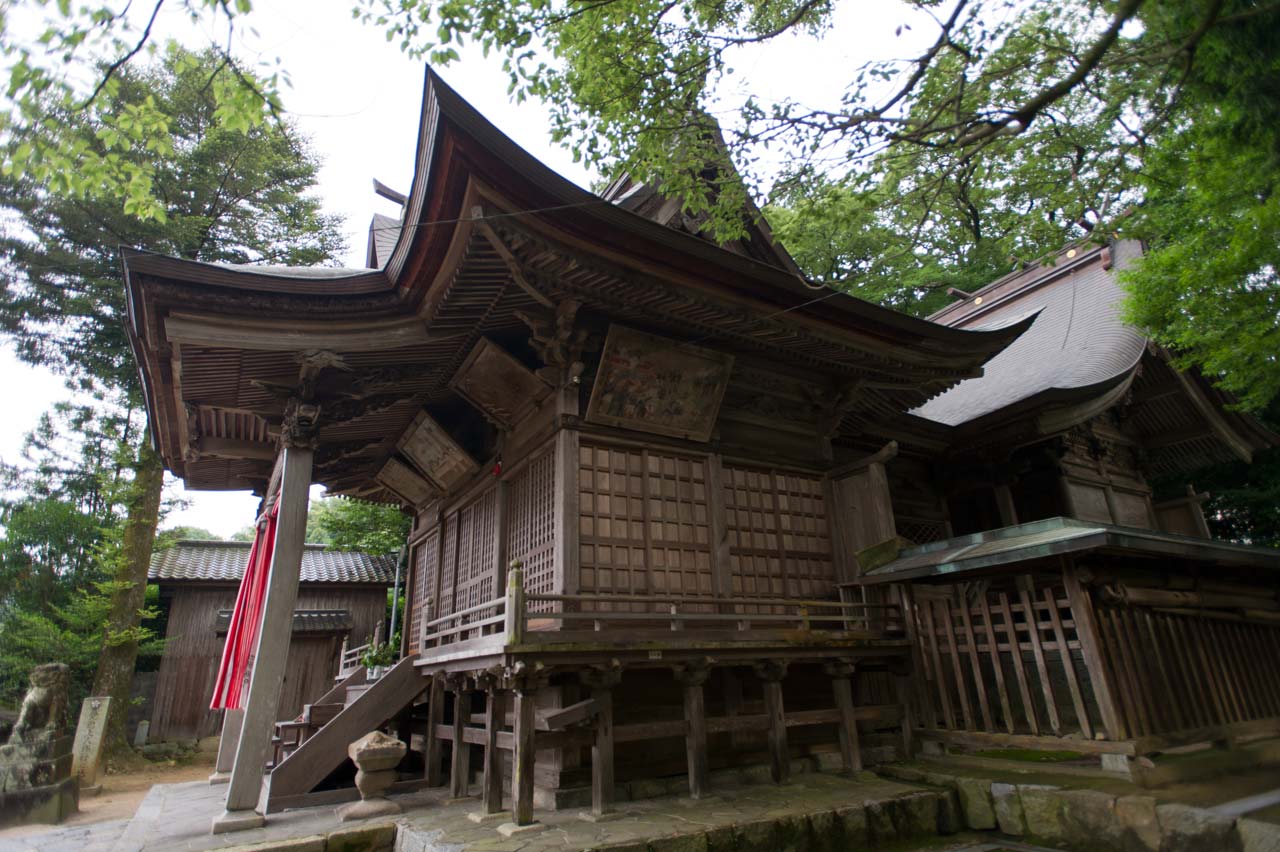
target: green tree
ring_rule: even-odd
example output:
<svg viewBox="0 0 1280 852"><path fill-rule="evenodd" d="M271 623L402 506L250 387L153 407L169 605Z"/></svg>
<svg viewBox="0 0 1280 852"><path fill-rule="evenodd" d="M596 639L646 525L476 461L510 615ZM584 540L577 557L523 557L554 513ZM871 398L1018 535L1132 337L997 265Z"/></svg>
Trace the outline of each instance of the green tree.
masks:
<svg viewBox="0 0 1280 852"><path fill-rule="evenodd" d="M153 551L158 551L170 548L182 541L218 541L220 537L209 531L198 527L182 525L162 530L157 533L153 547Z"/></svg>
<svg viewBox="0 0 1280 852"><path fill-rule="evenodd" d="M228 129L217 91L240 83L237 72L212 53L195 55L170 45L159 64L146 68L120 67L86 110L75 111L53 94L40 107L58 123L49 129L65 145L147 165L151 188L165 215L146 218L127 212L120 199L63 192L60 184L41 182L39 172L12 170L0 182L0 201L11 224L0 238L0 255L9 271L0 294L0 325L14 340L21 358L59 370L76 386L112 396L124 407L138 407L139 387L124 329L125 309L117 246L130 245L200 261L311 264L331 261L343 245L337 219L321 214L319 201L309 195L319 166L303 140L287 123L260 124L246 129ZM112 601L94 687L95 693L120 697L110 720L112 745L124 747L123 718L140 636L138 632L147 572L161 505L163 470L145 432L134 437L121 488L124 522L112 548L101 555L102 568L112 585ZM115 146L111 129L142 106L159 108L172 119L166 128L170 145L163 150ZM9 154L25 142L10 140Z"/></svg>
<svg viewBox="0 0 1280 852"><path fill-rule="evenodd" d="M313 501L309 508L306 538L308 542L325 544L332 550L361 551L376 555L392 553L403 547L409 531L411 519L397 507L336 496Z"/></svg>

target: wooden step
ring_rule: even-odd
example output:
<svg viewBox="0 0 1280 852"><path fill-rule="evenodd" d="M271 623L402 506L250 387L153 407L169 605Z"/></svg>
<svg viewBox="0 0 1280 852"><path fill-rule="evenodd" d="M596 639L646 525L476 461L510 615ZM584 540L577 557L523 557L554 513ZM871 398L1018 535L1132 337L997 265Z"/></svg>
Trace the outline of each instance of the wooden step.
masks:
<svg viewBox="0 0 1280 852"><path fill-rule="evenodd" d="M308 793L347 758L347 748L350 743L381 726L410 704L430 683L415 669L413 658L406 658L386 672L374 683L348 686L348 696L354 691L359 693L330 722L319 729L273 769L267 779L267 813L276 813L282 807L280 803Z"/></svg>

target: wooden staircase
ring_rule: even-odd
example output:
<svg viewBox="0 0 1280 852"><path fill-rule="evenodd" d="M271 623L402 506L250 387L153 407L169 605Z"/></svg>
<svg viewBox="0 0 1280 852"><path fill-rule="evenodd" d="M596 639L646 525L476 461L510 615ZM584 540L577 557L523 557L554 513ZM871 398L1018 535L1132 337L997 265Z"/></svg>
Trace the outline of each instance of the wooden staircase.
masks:
<svg viewBox="0 0 1280 852"><path fill-rule="evenodd" d="M430 682L414 667L414 657L407 657L385 672L377 681L367 682L364 669L360 669L339 683L316 703L308 706L299 719L277 724L276 761L265 781L266 813L274 813L289 807L345 801L359 797L355 787L313 794L311 790L347 759L348 744L387 723L424 691Z"/></svg>

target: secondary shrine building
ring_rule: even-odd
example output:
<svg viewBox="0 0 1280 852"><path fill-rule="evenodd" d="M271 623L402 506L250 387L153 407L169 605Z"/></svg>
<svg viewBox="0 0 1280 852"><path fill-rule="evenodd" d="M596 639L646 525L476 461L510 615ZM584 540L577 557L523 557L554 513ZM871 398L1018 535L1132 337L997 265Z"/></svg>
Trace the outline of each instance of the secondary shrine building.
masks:
<svg viewBox="0 0 1280 852"><path fill-rule="evenodd" d="M1243 457L1276 441L1199 377L1184 375L1115 318L1114 270L1138 250L1130 244L1072 249L1052 265L1016 273L926 322L808 284L753 210L746 239L720 246L653 188L622 178L597 197L565 181L517 147L429 72L413 183L398 218L374 217L367 270L204 265L135 251L126 256L130 332L145 382L151 424L166 465L191 488L257 490L277 527L261 637L248 677L227 807L231 816L254 809L266 761L266 810L350 796L340 779L347 743L385 724L412 745L401 784L450 784L458 796L479 785L486 813L510 807L519 826L542 807L590 804L604 814L624 784L636 796L662 778L702 796L717 770L765 765L777 781L800 765L860 769L864 759L911 752L922 737L967 742L1092 742L1124 757L1142 753L1152 736L1278 718L1275 671L1233 669L1240 710L1167 719L1143 716L1143 698L1178 672L1187 691L1228 677L1213 666L1156 668L1144 650L1155 630L1188 618L1187 642L1276 643L1278 602L1258 578L1279 566L1272 553L1207 541L1197 496L1153 497L1149 480L1220 458ZM402 661L373 683L357 664L269 750L274 726L276 612L292 612L301 535L295 516L312 481L334 493L399 504L413 514ZM1259 597L1260 621L1229 606L1221 627L1203 620L1221 596Z"/></svg>

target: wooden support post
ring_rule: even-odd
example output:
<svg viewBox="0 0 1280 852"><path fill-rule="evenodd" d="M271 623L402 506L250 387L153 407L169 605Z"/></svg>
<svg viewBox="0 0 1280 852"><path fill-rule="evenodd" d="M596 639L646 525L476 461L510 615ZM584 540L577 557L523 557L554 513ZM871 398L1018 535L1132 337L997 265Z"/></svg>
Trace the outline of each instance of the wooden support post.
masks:
<svg viewBox="0 0 1280 852"><path fill-rule="evenodd" d="M912 671L909 665L909 660L899 660L897 664L890 667L890 671L895 680L895 689L898 700L902 707L901 731L902 747L902 760L911 760L914 755L914 737L915 719L911 704L912 686Z"/></svg>
<svg viewBox="0 0 1280 852"><path fill-rule="evenodd" d="M274 547L267 583L267 591L242 727L227 793L225 812L213 820L212 830L214 834L259 827L265 819L256 811L262 789L263 773L268 754L288 656L304 541L314 451L304 446L288 446L283 451L281 481Z"/></svg>
<svg viewBox="0 0 1280 852"><path fill-rule="evenodd" d="M691 798L699 799L708 791L708 757L704 686L710 672L706 664L691 664L675 670L676 677L683 687L683 703L685 720L688 726L686 734L686 751L689 791Z"/></svg>
<svg viewBox="0 0 1280 852"><path fill-rule="evenodd" d="M584 819L599 820L614 812L615 794L614 747L614 732L612 690L621 681L621 669L617 667L605 668L594 668L581 674L582 683L590 690L591 698L597 707L591 752L592 770L592 804L590 814L584 814Z"/></svg>
<svg viewBox="0 0 1280 852"><path fill-rule="evenodd" d="M210 784L228 783L238 745L245 711L241 709L226 709L224 713L224 717L214 771L209 778Z"/></svg>
<svg viewBox="0 0 1280 852"><path fill-rule="evenodd" d="M482 794L482 813L488 816L502 811L502 795L503 765L502 752L499 746L499 734L505 722L505 694L499 687L496 677L486 674L478 678L478 683L483 686L486 695L485 718L484 772Z"/></svg>
<svg viewBox="0 0 1280 852"><path fill-rule="evenodd" d="M855 663L847 659L825 665L825 671L831 678L836 707L840 714L840 720L837 726L839 743L842 759L842 769L845 774L852 774L863 769L852 691L852 679L855 673Z"/></svg>
<svg viewBox="0 0 1280 852"><path fill-rule="evenodd" d="M525 630L525 594L523 586L523 563L519 560L512 560L508 571L504 613L505 641L507 645L519 645L523 643Z"/></svg>
<svg viewBox="0 0 1280 852"><path fill-rule="evenodd" d="M469 791L470 759L470 746L466 741L466 727L471 714L471 691L464 675L451 678L449 686L454 695L453 736L450 772L450 793L452 798L466 798Z"/></svg>
<svg viewBox="0 0 1280 852"><path fill-rule="evenodd" d="M1113 740L1126 739L1127 733L1115 700L1116 692L1112 680L1112 674L1101 650L1099 629L1089 592L1081 584L1077 566L1069 563L1063 563L1063 580L1087 673L1107 738Z"/></svg>
<svg viewBox="0 0 1280 852"><path fill-rule="evenodd" d="M512 820L517 827L533 824L533 804L535 757L535 699L536 689L527 684L518 684L514 690L515 698L514 751L512 781Z"/></svg>
<svg viewBox="0 0 1280 852"><path fill-rule="evenodd" d="M540 664L530 668L524 663L517 663L507 675L507 682L516 696L516 721L512 739L515 750L511 763L511 827L517 830L534 824L534 760L536 749L534 738L534 726L536 722L535 701L539 688L547 686L547 678L539 674ZM498 831L506 833L506 825Z"/></svg>
<svg viewBox="0 0 1280 852"><path fill-rule="evenodd" d="M438 787L443 785L442 743L438 733L439 726L443 723L444 675L439 672L432 676L432 680L428 695L428 721L425 744L425 777L428 787Z"/></svg>
<svg viewBox="0 0 1280 852"><path fill-rule="evenodd" d="M771 767L771 776L775 783L783 783L788 780L790 765L782 687L782 681L785 676L787 666L784 661L769 661L755 664L755 669L762 682L766 716L768 720L768 743Z"/></svg>

